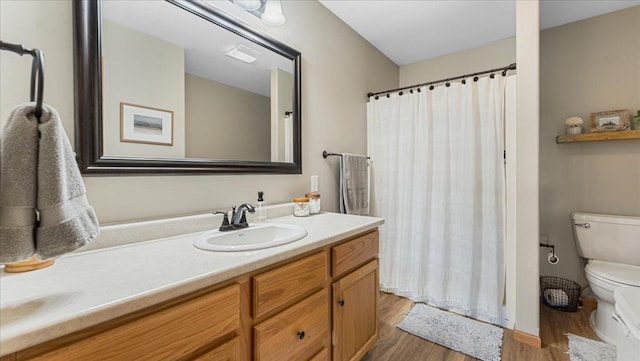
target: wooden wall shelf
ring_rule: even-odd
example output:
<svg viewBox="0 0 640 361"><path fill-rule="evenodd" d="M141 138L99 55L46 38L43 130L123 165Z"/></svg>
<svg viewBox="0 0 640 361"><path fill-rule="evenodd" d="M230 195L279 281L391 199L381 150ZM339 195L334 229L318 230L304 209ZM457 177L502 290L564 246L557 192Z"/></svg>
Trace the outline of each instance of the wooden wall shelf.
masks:
<svg viewBox="0 0 640 361"><path fill-rule="evenodd" d="M619 140L636 139L640 139L640 130L627 130L623 131L603 132L597 132L573 135L560 135L556 137L556 143L566 143L587 142L598 141Z"/></svg>

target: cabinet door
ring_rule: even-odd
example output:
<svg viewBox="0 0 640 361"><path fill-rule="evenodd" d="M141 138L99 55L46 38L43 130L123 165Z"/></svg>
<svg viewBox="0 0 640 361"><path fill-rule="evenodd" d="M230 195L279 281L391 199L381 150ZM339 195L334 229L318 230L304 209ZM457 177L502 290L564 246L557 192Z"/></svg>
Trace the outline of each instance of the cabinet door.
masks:
<svg viewBox="0 0 640 361"><path fill-rule="evenodd" d="M333 284L333 361L342 361L360 360L377 340L378 336L377 302L378 294L378 261L374 260L349 274Z"/></svg>

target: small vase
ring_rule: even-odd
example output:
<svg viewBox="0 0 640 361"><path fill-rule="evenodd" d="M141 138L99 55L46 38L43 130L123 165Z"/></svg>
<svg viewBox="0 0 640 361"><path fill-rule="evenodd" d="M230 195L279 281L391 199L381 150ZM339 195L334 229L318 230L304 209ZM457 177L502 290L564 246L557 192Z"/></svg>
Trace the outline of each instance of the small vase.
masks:
<svg viewBox="0 0 640 361"><path fill-rule="evenodd" d="M577 127L568 127L567 130L567 134L575 135L576 134L581 134L582 132L582 128L579 126L575 126Z"/></svg>

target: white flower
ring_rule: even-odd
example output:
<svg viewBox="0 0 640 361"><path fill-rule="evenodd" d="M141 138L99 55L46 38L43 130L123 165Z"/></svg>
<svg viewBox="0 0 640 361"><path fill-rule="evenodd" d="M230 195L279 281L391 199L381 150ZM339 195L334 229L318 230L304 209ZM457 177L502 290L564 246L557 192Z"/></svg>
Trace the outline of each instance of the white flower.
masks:
<svg viewBox="0 0 640 361"><path fill-rule="evenodd" d="M584 122L582 118L578 117L569 117L571 118L567 118L565 122L567 126L572 127L576 127L581 126Z"/></svg>

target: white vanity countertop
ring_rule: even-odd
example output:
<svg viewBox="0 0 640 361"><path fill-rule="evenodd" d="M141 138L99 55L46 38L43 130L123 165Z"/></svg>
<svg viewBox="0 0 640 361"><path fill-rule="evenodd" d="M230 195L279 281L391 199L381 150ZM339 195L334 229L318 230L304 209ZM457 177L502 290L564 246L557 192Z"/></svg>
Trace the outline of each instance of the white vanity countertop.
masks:
<svg viewBox="0 0 640 361"><path fill-rule="evenodd" d="M63 256L51 267L35 271L15 274L0 272L0 357L159 303L233 278L377 227L385 222L380 218L346 215L331 213L322 213L308 217L298 218L291 216L272 219L268 222L296 224L305 228L309 234L304 238L289 244L268 249L244 252L211 252L197 249L191 244L201 232Z"/></svg>

